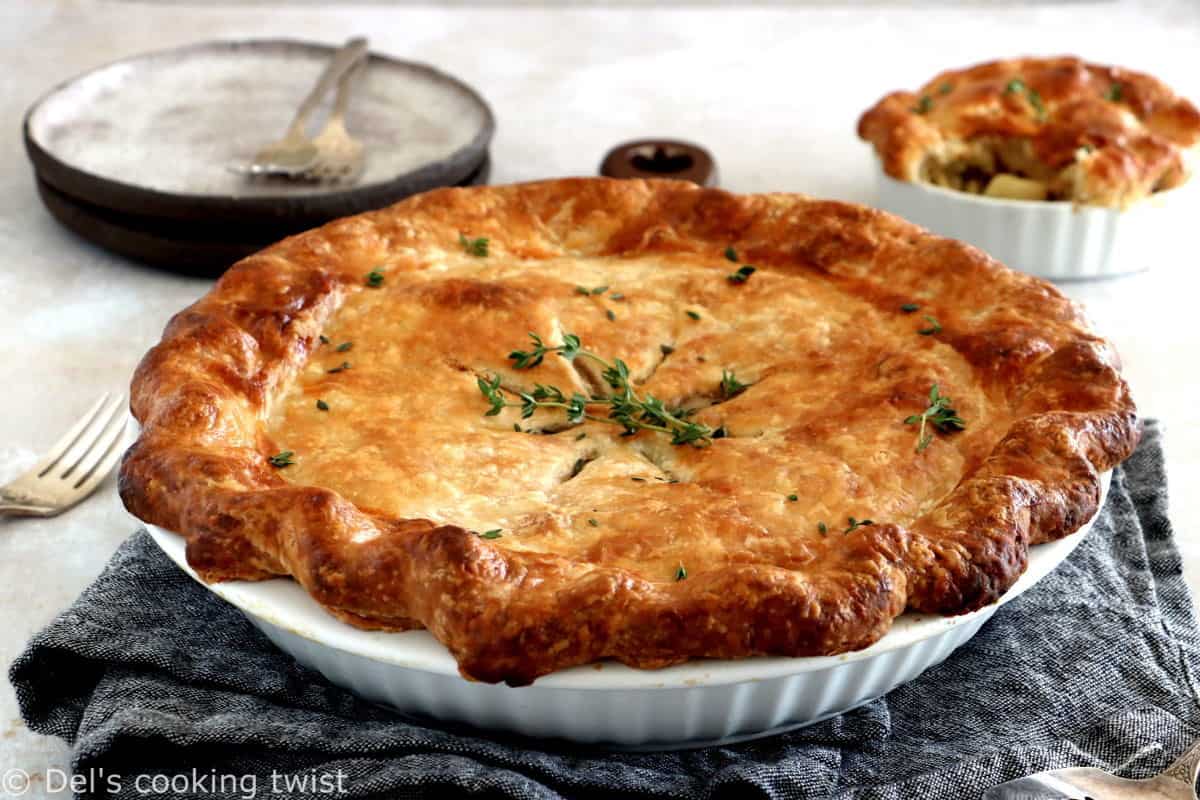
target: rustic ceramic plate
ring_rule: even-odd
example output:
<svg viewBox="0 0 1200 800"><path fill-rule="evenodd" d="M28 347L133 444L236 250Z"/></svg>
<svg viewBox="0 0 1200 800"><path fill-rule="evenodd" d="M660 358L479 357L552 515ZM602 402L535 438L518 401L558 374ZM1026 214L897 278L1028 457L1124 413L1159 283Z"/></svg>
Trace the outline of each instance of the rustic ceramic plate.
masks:
<svg viewBox="0 0 1200 800"><path fill-rule="evenodd" d="M285 237L327 221L323 219L244 225L225 222L213 223L165 219L117 212L68 196L38 177L37 184L39 195L48 211L64 226L80 236L105 249L147 264L183 274L216 277L236 261ZM478 185L487 183L491 164L485 155L484 161L458 185Z"/></svg>
<svg viewBox="0 0 1200 800"><path fill-rule="evenodd" d="M24 119L24 142L39 178L65 197L125 214L187 221L286 224L296 231L335 218L382 206L435 187L462 183L479 169L494 130L494 118L486 102L468 85L427 65L372 54L350 104L346 127L365 144L367 159L363 176L351 187L245 177L229 171L228 163L248 160L259 147L283 134L297 107L333 54L334 47L288 39L204 43L134 57L104 66L55 87L33 105ZM324 117L315 114L309 133L316 132Z"/></svg>

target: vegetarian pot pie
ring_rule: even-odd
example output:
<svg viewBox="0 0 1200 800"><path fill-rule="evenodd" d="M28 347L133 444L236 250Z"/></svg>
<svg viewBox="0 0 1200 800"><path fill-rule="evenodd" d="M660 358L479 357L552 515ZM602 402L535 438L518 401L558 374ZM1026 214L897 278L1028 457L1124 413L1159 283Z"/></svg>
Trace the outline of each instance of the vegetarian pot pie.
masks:
<svg viewBox="0 0 1200 800"><path fill-rule="evenodd" d="M941 73L916 92L892 91L860 117L858 136L873 144L887 174L899 180L928 183L966 192L1023 200L1068 200L1080 204L1123 208L1151 194L1184 184L1200 155L1200 111L1152 76L1065 57L994 61Z"/></svg>
<svg viewBox="0 0 1200 800"><path fill-rule="evenodd" d="M204 298L176 316L135 373L132 400L143 431L121 466L121 498L136 516L186 536L188 561L206 581L294 576L329 612L355 626L391 631L425 626L454 654L465 677L521 685L553 670L607 658L648 669L700 657L833 654L865 647L881 637L904 609L953 615L993 602L1022 574L1029 546L1072 533L1098 509L1099 476L1131 453L1139 437L1138 418L1113 350L1053 286L1004 268L979 251L870 208L785 194L739 196L682 182L572 179L513 186L439 190L293 237L237 263Z"/></svg>

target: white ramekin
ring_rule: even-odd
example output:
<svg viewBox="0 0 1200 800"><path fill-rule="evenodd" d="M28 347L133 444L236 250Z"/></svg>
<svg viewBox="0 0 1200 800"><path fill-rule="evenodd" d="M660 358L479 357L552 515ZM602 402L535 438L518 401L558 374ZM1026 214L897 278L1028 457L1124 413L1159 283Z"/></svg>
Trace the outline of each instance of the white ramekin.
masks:
<svg viewBox="0 0 1200 800"><path fill-rule="evenodd" d="M1200 207L1195 179L1182 187L1153 195L1126 210L1076 205L1069 202L1027 201L990 198L927 184L896 180L885 173L876 158L877 207L907 219L935 233L975 245L1008 266L1050 280L1074 280L1106 277L1141 271L1177 260L1180 234L1196 224Z"/></svg>
<svg viewBox="0 0 1200 800"><path fill-rule="evenodd" d="M1026 572L1000 602L968 614L952 617L905 614L882 640L864 650L832 657L699 660L659 670L637 670L609 662L559 671L520 688L468 681L460 676L451 654L425 630L393 633L362 631L335 620L292 580L201 584L239 609L280 648L336 684L405 713L541 738L552 738L624 749L667 749L733 742L807 725L862 705L913 679L968 641L1002 604L1024 592L1063 561L1090 530L1090 522L1075 534L1032 549ZM147 526L155 541L174 562L195 578L186 561L184 539L163 529Z"/></svg>

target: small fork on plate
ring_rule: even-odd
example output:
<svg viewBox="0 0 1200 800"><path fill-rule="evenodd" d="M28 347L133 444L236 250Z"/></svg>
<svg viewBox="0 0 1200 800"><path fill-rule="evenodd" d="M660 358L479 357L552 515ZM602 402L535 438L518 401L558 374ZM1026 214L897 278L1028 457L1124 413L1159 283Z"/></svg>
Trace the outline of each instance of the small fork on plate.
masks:
<svg viewBox="0 0 1200 800"><path fill-rule="evenodd" d="M345 117L351 91L365 69L366 63L365 57L342 76L339 82L332 112L324 127L312 141L318 152L316 162L301 175L307 179L325 182L353 182L362 172L364 165L364 146L349 134L345 126Z"/></svg>
<svg viewBox="0 0 1200 800"><path fill-rule="evenodd" d="M0 516L28 516L51 517L71 508L92 493L113 469L128 443L129 417L124 396L111 397L107 392L93 406L50 450L48 454L29 471L5 486L0 486Z"/></svg>
<svg viewBox="0 0 1200 800"><path fill-rule="evenodd" d="M318 145L305 132L308 120L330 89L368 56L368 41L362 37L356 37L346 42L337 52L297 111L283 138L265 146L258 151L249 163L229 163L228 168L235 172L251 175L303 176L317 164L321 156Z"/></svg>

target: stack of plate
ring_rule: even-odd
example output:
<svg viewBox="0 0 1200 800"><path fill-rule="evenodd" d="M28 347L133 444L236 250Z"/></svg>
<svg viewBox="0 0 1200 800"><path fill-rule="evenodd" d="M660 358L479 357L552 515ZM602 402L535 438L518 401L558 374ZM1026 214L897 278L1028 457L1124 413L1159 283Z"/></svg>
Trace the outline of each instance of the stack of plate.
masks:
<svg viewBox="0 0 1200 800"><path fill-rule="evenodd" d="M283 135L293 113L337 48L287 39L207 43L140 56L104 66L54 88L34 104L24 120L24 137L42 200L51 214L72 231L107 249L161 267L194 274L217 274L238 259L286 236L340 217L380 207L434 187L486 183L489 168L488 149L495 119L485 101L465 83L425 65L373 54L351 100L346 127L366 148L366 167L353 185L326 185L275 178L247 178L228 169L231 163L247 161L259 147Z"/></svg>

